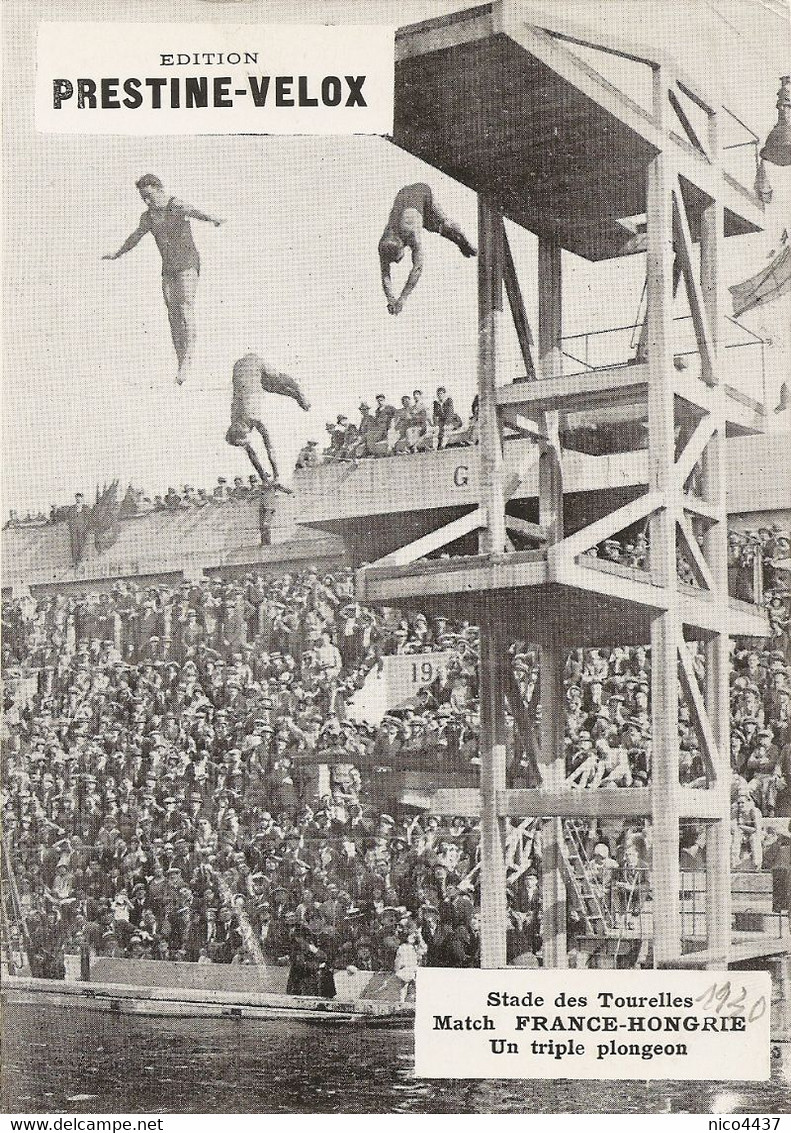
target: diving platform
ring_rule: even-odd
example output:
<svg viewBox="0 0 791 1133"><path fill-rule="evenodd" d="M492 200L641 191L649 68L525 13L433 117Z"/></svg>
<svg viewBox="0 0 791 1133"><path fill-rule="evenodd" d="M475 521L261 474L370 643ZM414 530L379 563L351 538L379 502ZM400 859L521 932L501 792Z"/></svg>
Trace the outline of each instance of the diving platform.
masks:
<svg viewBox="0 0 791 1133"><path fill-rule="evenodd" d="M541 822L543 966L567 966L568 904L579 897L578 852L565 845L577 822L603 816L649 818L652 830L651 886L655 909L649 946L655 966L674 966L683 958L685 925L681 900L680 823L685 819L706 824L705 948L725 958L733 949L730 836L729 634L764 637L769 627L759 607L728 598L728 479L729 443L754 440L766 426L762 405L732 381L722 264L727 239L763 228L763 204L726 171L722 149L723 107L670 59L621 42L590 42L572 32L529 24L517 0L502 0L400 29L396 38L394 142L478 193L478 412L477 491L471 507L430 531L402 524L402 542L357 570L358 598L366 603L417 608L475 621L480 629L480 774L478 786L436 787L429 802L433 814L481 815L481 965L504 967L509 916L509 823ZM579 646L650 644L652 761L647 784L599 791L570 788L566 780L564 675L568 651ZM564 341L564 258L571 254L595 262L645 252L647 313L633 357L589 366ZM530 744L538 785L525 789L507 784L508 704L515 718L509 646L520 639L539 645L539 712ZM505 220L537 234L538 333L531 332ZM588 481L586 514L574 513L569 478L580 455L631 465L632 480ZM705 786L692 790L681 783L678 702L686 703L705 769ZM648 106L641 105L588 62L598 54L636 67L646 80ZM600 545L636 531L647 553L626 564L598 559ZM501 363L509 314L524 364L524 379L504 382ZM685 299L694 348L679 347L675 305ZM510 450L522 441L529 446L516 462ZM408 513L426 496L423 478ZM689 639L703 643L694 656Z"/></svg>
<svg viewBox="0 0 791 1133"><path fill-rule="evenodd" d="M563 574L545 550L421 560L404 566L377 564L358 573L358 598L365 603L419 608L428 615L437 615L481 624L490 612L492 595L497 595L500 613L514 639L541 644L551 639L569 648L644 644L650 640L652 622L658 613L669 609L669 599L665 589L652 583L650 573L583 556L577 564L576 582L563 583ZM715 631L722 613L717 597L709 593L680 583L675 603L690 637L704 638ZM728 603L729 632L735 635L761 637L769 635L766 617L754 604L731 598Z"/></svg>
<svg viewBox="0 0 791 1133"><path fill-rule="evenodd" d="M608 81L573 50L574 44L593 46L656 74L662 62L654 49L618 44L587 44L569 35L527 23L516 0L504 0L421 22L399 30L396 37L395 117L393 139L396 144L472 189L490 195L503 216L530 231L556 240L562 249L594 262L630 253L629 233L620 221L646 212L646 170L657 153L665 151L684 180L692 215L691 234L696 241L700 233L700 205L715 184L723 202L725 237L759 231L763 225L763 209L753 192L728 175L718 182L708 141L684 128L699 110L709 111L713 99L699 90L696 81L676 70L671 103L682 109L665 132L655 115Z"/></svg>
<svg viewBox="0 0 791 1133"><path fill-rule="evenodd" d="M552 410L565 414L574 414L601 408L630 407L632 412L622 415L623 420L643 420L647 417L648 399L648 362L636 362L588 370L543 380L512 382L498 388L495 401L502 409L524 414L530 418L536 413ZM765 424L765 409L759 402L736 389L725 385L725 409L728 434L732 436L763 431ZM710 412L711 399L706 386L687 373L674 371L673 394L692 411Z"/></svg>

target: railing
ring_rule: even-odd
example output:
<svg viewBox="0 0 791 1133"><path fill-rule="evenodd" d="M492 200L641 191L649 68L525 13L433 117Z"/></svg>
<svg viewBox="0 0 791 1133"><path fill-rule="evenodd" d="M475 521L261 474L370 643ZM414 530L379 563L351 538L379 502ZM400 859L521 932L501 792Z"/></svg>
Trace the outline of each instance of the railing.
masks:
<svg viewBox="0 0 791 1133"><path fill-rule="evenodd" d="M721 144L721 158L724 171L730 178L753 193L758 164L760 140L757 134L731 111L726 107L722 108L730 121L723 120L724 129Z"/></svg>
<svg viewBox="0 0 791 1133"><path fill-rule="evenodd" d="M740 936L759 935L768 940L781 939L784 934L784 914L772 910L772 892L767 880L772 876L766 872L744 873L733 871L731 877L733 911L732 916L732 930L737 941ZM685 939L704 941L707 933L706 902L706 876L704 870L696 871L682 871L680 892L682 927L682 934Z"/></svg>
<svg viewBox="0 0 791 1133"><path fill-rule="evenodd" d="M633 324L565 336L561 342L565 375L591 370L633 364L640 360L639 353L643 323L641 318ZM765 341L729 315L725 320L725 337L721 359L721 382L764 405L766 401ZM701 362L691 314L673 319L673 350L677 367L692 381L701 378Z"/></svg>

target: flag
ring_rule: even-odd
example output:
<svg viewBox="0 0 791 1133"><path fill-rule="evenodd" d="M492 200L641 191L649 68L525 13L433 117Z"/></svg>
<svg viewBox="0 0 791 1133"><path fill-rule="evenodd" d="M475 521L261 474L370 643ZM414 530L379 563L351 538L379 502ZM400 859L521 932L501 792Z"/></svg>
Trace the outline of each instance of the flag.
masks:
<svg viewBox="0 0 791 1133"><path fill-rule="evenodd" d="M730 288L733 299L733 316L738 317L750 310L763 305L784 294L791 292L791 244L787 243L783 250L768 266L751 278Z"/></svg>
<svg viewBox="0 0 791 1133"><path fill-rule="evenodd" d="M118 498L118 491L119 481L115 479L109 487L105 486L101 493L97 485L95 506L91 509L89 521L89 529L93 534L96 551L100 553L108 549L116 542L120 532L119 516L120 512L120 502Z"/></svg>

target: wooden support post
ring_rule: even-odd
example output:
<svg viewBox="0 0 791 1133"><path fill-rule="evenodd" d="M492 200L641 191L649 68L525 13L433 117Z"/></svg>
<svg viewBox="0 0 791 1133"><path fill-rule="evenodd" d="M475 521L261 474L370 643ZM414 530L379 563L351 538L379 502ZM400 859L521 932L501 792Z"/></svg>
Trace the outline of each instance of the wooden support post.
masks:
<svg viewBox="0 0 791 1133"><path fill-rule="evenodd" d="M487 602L486 614L480 629L480 731L481 854L481 968L506 967L506 937L508 921L506 881L504 822L498 811L498 795L506 786L505 712L503 668L505 654L498 622L492 612L492 604Z"/></svg>
<svg viewBox="0 0 791 1133"><path fill-rule="evenodd" d="M540 701L541 705L540 762L543 789L556 790L562 788L565 778L564 736L565 700L563 677L564 656L558 642L540 648ZM548 968L565 968L567 964L566 918L566 894L562 863L563 843L562 818L554 817L544 821L542 828L542 891L543 965ZM538 254L539 338L540 379L547 380L562 376L561 338L562 334L562 294L561 247L555 239L540 237ZM563 539L563 488L558 411L548 411L540 413L539 426L548 441L539 458L539 526L544 530L548 549Z"/></svg>
<svg viewBox="0 0 791 1133"><path fill-rule="evenodd" d="M561 340L562 336L562 295L561 248L557 240L540 237L538 253L539 343L540 379L547 380L562 376ZM559 435L559 414L554 411L541 413L540 428L549 440L539 459L539 525L547 531L547 540L550 545L563 539L563 490Z"/></svg>
<svg viewBox="0 0 791 1133"><path fill-rule="evenodd" d="M721 295L722 285L719 260L724 241L724 211L721 202L714 200L704 205L701 228L701 291L712 341L712 372L715 430L703 455L703 496L716 510L716 523L707 526L703 550L708 562L723 622L723 631L715 634L705 645L706 672L704 702L717 745L716 785L721 807L720 817L708 827L706 855L707 888L706 897L707 945L712 954L729 956L732 942L732 900L730 878L730 778L729 643L727 629L728 605L727 522L725 491L725 396L719 368L721 358L723 305ZM719 161L717 114L712 113L709 122L709 152L714 163Z"/></svg>
<svg viewBox="0 0 791 1133"><path fill-rule="evenodd" d="M536 376L531 349L533 341L513 258L507 237L504 233L503 241L504 257L504 279L507 296L519 344L525 366L526 380L535 380Z"/></svg>
<svg viewBox="0 0 791 1133"><path fill-rule="evenodd" d="M503 311L504 231L502 216L490 197L480 194L478 200L479 246L478 265L478 322L479 330L478 371L480 450L480 503L487 511L488 523L479 536L480 553L503 553L506 542L502 441L496 401L497 357Z"/></svg>
<svg viewBox="0 0 791 1133"><path fill-rule="evenodd" d="M565 726L564 651L556 640L540 649L540 697L541 709L539 762L542 776L542 790L561 791L565 782L565 760L564 737ZM542 940L543 964L545 968L564 968L568 965L566 930L567 926L566 893L562 857L563 828L560 816L545 819L542 828Z"/></svg>
<svg viewBox="0 0 791 1133"><path fill-rule="evenodd" d="M650 568L654 583L665 588L671 600L668 609L653 619L651 631L652 668L653 800L653 844L654 930L654 962L658 967L671 963L681 956L679 837L680 807L677 668L679 646L683 644L682 626L673 598L678 590L676 570L676 515L681 494L675 491L672 475L675 458L672 325L673 262L673 208L671 192L675 177L666 152L659 152L648 167L647 200L647 268L649 488L665 493L665 506L650 520ZM667 75L661 66L654 74L654 111L665 136L667 131Z"/></svg>

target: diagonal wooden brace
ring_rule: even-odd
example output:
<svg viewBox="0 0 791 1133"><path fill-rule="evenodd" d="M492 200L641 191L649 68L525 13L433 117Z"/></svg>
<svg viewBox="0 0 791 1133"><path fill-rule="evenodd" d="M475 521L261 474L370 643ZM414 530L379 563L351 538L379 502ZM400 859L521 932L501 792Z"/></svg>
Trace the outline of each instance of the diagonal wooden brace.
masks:
<svg viewBox="0 0 791 1133"><path fill-rule="evenodd" d="M701 745L701 752L706 769L707 776L711 782L717 782L719 758L717 744L687 645L683 642L679 647L678 652L681 668L680 672L682 689L692 712L693 717L692 724Z"/></svg>

